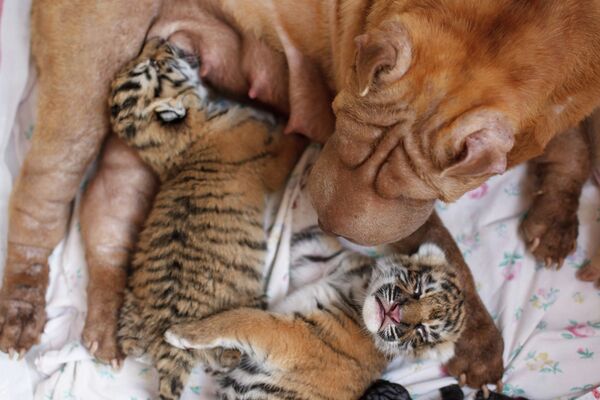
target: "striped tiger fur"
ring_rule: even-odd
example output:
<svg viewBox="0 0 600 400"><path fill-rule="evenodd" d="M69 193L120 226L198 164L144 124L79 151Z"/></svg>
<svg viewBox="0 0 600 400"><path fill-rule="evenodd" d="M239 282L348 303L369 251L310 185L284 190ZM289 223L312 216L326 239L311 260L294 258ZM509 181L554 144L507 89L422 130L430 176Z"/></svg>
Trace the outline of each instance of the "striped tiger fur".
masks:
<svg viewBox="0 0 600 400"><path fill-rule="evenodd" d="M266 196L282 186L304 147L302 139L282 134L282 127L270 115L218 97L199 81L198 62L170 44L153 39L146 44L139 57L126 66L113 82L110 100L111 123L115 133L138 152L141 157L158 174L161 185L141 234L134 254L119 323L118 340L125 354L137 356L148 352L159 373L159 394L162 399L178 399L191 369L199 359L209 366L231 367L239 361L239 351L214 349L199 352L177 349L164 342L163 333L173 323L206 317L220 311L240 307L263 307L263 265L265 260L266 236L264 224Z"/></svg>
<svg viewBox="0 0 600 400"><path fill-rule="evenodd" d="M446 359L464 324L464 310L461 292L447 294L458 285L441 249L431 244L423 244L418 253L411 256L395 255L375 261L359 253L343 248L337 240L321 233L316 226L295 235L292 241L292 282L297 282L290 295L269 311L245 308L227 311L202 320L175 325L166 332L167 341L180 349L210 349L218 347L241 350L242 360L239 366L219 377L217 398L227 400L352 400L359 399L368 387L379 377L391 357L399 354ZM394 306L385 304L379 310L371 310L371 299L381 296L381 301L411 308L404 326L388 335L386 324L395 324L383 311ZM373 331L369 325L372 318L378 318L380 326ZM392 293L388 293L389 285L393 283Z"/></svg>

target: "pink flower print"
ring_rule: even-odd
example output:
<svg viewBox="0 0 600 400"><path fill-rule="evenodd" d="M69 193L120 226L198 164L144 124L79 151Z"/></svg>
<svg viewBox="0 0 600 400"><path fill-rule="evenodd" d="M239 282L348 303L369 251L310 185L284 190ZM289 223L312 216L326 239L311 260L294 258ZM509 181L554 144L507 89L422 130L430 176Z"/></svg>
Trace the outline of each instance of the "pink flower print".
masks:
<svg viewBox="0 0 600 400"><path fill-rule="evenodd" d="M456 237L456 240L459 246L462 251L464 257L468 256L475 251L480 247L480 234L477 232L470 234L461 234Z"/></svg>
<svg viewBox="0 0 600 400"><path fill-rule="evenodd" d="M592 359L594 355L594 352L591 351L587 348L583 349L585 348L580 347L577 351L581 359Z"/></svg>
<svg viewBox="0 0 600 400"><path fill-rule="evenodd" d="M486 182L479 187L478 188L471 191L467 194L468 198L475 200L476 200L480 199L486 195L489 189L489 187Z"/></svg>
<svg viewBox="0 0 600 400"><path fill-rule="evenodd" d="M521 270L522 264L523 255L516 252L511 253L504 253L504 257L502 262L499 265L502 270L502 274L506 280L510 281L516 278L519 274ZM539 295L543 296L542 294Z"/></svg>
<svg viewBox="0 0 600 400"><path fill-rule="evenodd" d="M560 290L555 288L551 288L547 290L543 288L540 288L533 294L529 300L533 307L539 309L546 311L557 301Z"/></svg>
<svg viewBox="0 0 600 400"><path fill-rule="evenodd" d="M507 266L507 267L502 270L502 273L504 277L507 281L511 281L516 278L519 274L521 270L522 264L523 263L519 261Z"/></svg>
<svg viewBox="0 0 600 400"><path fill-rule="evenodd" d="M596 387L598 388L593 389L592 393L595 399L600 399L600 387Z"/></svg>
<svg viewBox="0 0 600 400"><path fill-rule="evenodd" d="M592 337L596 334L595 333L594 329L590 326L584 323L580 323L582 324L573 325L568 327L567 329L570 333L576 337L581 338L585 338Z"/></svg>

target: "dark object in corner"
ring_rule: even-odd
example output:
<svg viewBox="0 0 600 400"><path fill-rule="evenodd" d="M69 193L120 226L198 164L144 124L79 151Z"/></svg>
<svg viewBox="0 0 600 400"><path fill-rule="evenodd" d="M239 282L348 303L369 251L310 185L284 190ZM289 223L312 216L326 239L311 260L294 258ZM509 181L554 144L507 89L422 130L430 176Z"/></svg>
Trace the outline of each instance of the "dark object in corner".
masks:
<svg viewBox="0 0 600 400"><path fill-rule="evenodd" d="M383 380L377 380L370 386L360 400L412 400L407 390L401 385L387 381Z"/></svg>
<svg viewBox="0 0 600 400"><path fill-rule="evenodd" d="M490 391L490 394L487 400L529 400L523 397L512 397L501 394L496 392ZM476 394L475 400L485 400L483 394L483 393L480 389Z"/></svg>
<svg viewBox="0 0 600 400"><path fill-rule="evenodd" d="M367 390L360 400L412 400L407 390L401 385L380 379L374 382ZM456 384L440 388L441 400L464 400L464 394L460 386ZM515 398L491 391L487 400L529 400L523 397L517 397ZM479 390L476 395L476 400L484 400L483 392Z"/></svg>
<svg viewBox="0 0 600 400"><path fill-rule="evenodd" d="M440 389L441 399L444 400L463 400L464 398L464 394L460 386L456 384L448 386L447 386Z"/></svg>

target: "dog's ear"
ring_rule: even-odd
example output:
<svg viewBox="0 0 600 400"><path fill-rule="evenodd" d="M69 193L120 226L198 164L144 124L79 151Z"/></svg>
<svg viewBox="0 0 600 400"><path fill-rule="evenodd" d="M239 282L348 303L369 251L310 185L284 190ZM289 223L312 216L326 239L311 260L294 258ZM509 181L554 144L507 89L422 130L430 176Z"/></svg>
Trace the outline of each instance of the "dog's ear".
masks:
<svg viewBox="0 0 600 400"><path fill-rule="evenodd" d="M445 158L448 153L455 154L451 158L442 172L442 177L469 177L474 178L504 173L507 166L507 156L514 144L514 129L508 118L500 111L488 109L481 109L469 112L460 117L449 127L449 131L441 134L436 149L441 159Z"/></svg>
<svg viewBox="0 0 600 400"><path fill-rule="evenodd" d="M412 58L412 47L410 38L405 28L398 21L387 21L376 28L355 38L356 48L355 68L358 94L362 97L366 96L377 79L386 82L392 82L399 79L406 73L410 66Z"/></svg>

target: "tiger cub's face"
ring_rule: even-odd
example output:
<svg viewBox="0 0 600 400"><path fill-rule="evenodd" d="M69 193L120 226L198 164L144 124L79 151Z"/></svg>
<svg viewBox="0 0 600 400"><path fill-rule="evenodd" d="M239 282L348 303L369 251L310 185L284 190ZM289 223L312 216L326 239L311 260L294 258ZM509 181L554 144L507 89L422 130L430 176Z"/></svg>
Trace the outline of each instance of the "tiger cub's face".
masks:
<svg viewBox="0 0 600 400"><path fill-rule="evenodd" d="M465 310L462 292L457 277L448 263L442 250L431 244L423 244L416 254L409 256L396 255L379 260L374 269L363 306L363 319L366 327L374 337L377 347L383 352L391 356L402 354L417 358L430 358L445 362L454 356L454 345L464 328Z"/></svg>

